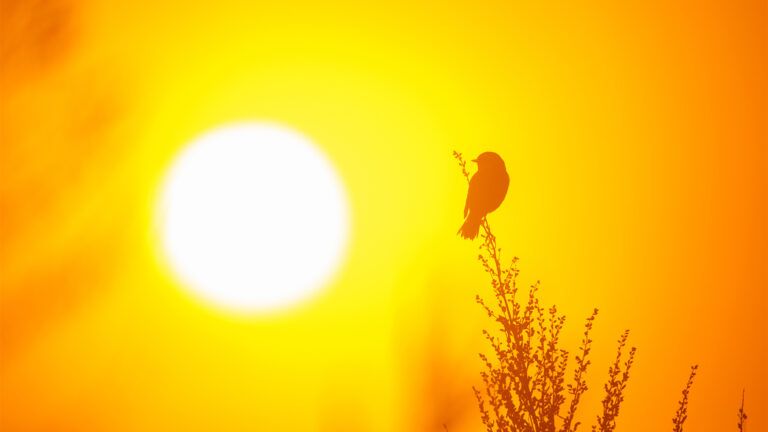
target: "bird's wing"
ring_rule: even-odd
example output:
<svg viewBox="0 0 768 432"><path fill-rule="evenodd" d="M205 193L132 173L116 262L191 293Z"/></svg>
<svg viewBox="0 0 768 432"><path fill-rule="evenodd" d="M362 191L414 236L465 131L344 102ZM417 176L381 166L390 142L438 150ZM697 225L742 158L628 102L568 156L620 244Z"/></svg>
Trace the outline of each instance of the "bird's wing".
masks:
<svg viewBox="0 0 768 432"><path fill-rule="evenodd" d="M479 201L482 197L484 184L483 174L477 171L470 180L464 211L465 219L471 210L477 211L480 210Z"/></svg>

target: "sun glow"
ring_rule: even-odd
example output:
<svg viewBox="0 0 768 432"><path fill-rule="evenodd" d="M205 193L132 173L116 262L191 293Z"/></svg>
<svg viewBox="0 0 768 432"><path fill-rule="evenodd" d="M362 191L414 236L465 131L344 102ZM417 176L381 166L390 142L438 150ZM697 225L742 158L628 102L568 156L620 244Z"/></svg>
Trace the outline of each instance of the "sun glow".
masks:
<svg viewBox="0 0 768 432"><path fill-rule="evenodd" d="M261 312L289 306L310 296L327 283L340 264L348 233L348 208L342 185L329 161L306 137L284 127L262 124L242 124L220 128L204 135L187 146L171 165L161 189L158 212L158 224L161 247L168 264L183 286L207 302L236 312Z"/></svg>

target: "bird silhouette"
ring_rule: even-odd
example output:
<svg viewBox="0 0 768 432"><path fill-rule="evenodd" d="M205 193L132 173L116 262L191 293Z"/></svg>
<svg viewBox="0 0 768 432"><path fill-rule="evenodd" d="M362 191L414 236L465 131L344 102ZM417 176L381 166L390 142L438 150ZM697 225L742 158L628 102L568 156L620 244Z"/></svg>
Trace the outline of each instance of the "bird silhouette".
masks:
<svg viewBox="0 0 768 432"><path fill-rule="evenodd" d="M478 164L478 170L470 179L468 192L464 210L465 221L457 233L467 239L474 239L478 234L483 218L489 213L497 209L505 198L509 184L509 177L506 171L505 163L499 155L493 152L484 152L472 161Z"/></svg>

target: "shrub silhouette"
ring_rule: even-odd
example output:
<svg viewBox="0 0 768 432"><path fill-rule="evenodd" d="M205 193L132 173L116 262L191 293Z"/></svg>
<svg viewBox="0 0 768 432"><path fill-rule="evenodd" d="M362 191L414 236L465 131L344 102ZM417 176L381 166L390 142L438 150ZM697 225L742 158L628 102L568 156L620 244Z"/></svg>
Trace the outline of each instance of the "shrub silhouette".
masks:
<svg viewBox="0 0 768 432"><path fill-rule="evenodd" d="M620 406L623 401L623 393L626 388L629 377L629 372L634 360L636 349L635 347L630 348L627 360L624 363L624 367L622 372L622 352L628 339L629 331L627 329L619 339L617 353L614 363L609 368L609 379L604 387L606 395L602 402L603 410L603 414L597 417L597 425L591 427L593 431L609 432L614 430L619 411Z"/></svg>
<svg viewBox="0 0 768 432"><path fill-rule="evenodd" d="M698 372L698 365L693 365L687 382L682 392L681 400L678 403L678 409L675 416L673 419L673 432L683 432L683 427L684 423L687 418L687 412L688 400L694 379ZM737 413L738 419L737 427L739 432L744 432L747 418L744 408L744 389L742 395L741 405Z"/></svg>
<svg viewBox="0 0 768 432"><path fill-rule="evenodd" d="M738 412L738 421L737 425L739 432L744 432L745 430L747 417L746 413L744 409L744 389L742 393L742 398L741 405Z"/></svg>
<svg viewBox="0 0 768 432"><path fill-rule="evenodd" d="M590 334L598 309L594 310L586 320L582 343L576 355L572 383L565 383L569 352L560 347L560 334L566 318L554 306L544 309L537 296L539 286L538 282L530 287L525 301L518 300L518 277L517 258L513 258L508 266L502 264L501 251L485 217L481 225L481 242L478 260L490 278L494 303L488 303L478 294L476 300L494 323L494 331L482 330L494 353L491 357L479 354L486 368L481 373L484 389L473 388L479 407L481 419L487 431L556 432L575 432L580 425L575 417L581 396L589 389L584 376L591 363L589 359L592 341ZM636 351L634 347L630 348L627 357L623 360L629 333L627 329L620 337L615 361L610 367L600 414L592 431L609 432L614 430ZM463 156L455 150L453 154L459 164L464 176L469 183L469 176ZM562 413L566 400L570 400L566 410Z"/></svg>
<svg viewBox="0 0 768 432"><path fill-rule="evenodd" d="M698 365L693 365L686 385L682 392L681 400L678 402L679 406L675 416L673 419L673 432L683 432L683 425L687 417L687 411L688 399L692 385L698 369Z"/></svg>

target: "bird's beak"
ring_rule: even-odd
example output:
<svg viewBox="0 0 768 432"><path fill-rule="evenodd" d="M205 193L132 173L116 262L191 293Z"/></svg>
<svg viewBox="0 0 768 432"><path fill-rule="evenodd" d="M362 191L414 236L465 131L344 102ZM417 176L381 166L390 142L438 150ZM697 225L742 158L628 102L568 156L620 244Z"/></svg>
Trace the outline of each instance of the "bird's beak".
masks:
<svg viewBox="0 0 768 432"><path fill-rule="evenodd" d="M473 162L477 163L477 159L473 159L473 160L470 161Z"/></svg>

